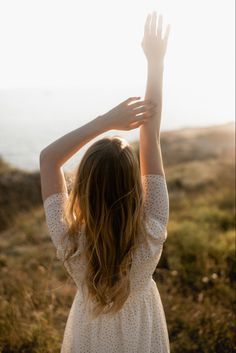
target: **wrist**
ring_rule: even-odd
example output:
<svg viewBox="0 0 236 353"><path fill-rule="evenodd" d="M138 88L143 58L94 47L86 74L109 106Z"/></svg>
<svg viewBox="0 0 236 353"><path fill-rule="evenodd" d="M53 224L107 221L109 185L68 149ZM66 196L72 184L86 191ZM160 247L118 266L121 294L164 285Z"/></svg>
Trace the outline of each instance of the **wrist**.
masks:
<svg viewBox="0 0 236 353"><path fill-rule="evenodd" d="M163 62L148 60L147 63L148 69L152 69L160 71L163 71L164 69L164 62Z"/></svg>
<svg viewBox="0 0 236 353"><path fill-rule="evenodd" d="M98 128L103 132L101 133L111 130L111 127L109 123L109 120L106 114L102 115L100 115L94 120L96 120L96 124L100 127Z"/></svg>

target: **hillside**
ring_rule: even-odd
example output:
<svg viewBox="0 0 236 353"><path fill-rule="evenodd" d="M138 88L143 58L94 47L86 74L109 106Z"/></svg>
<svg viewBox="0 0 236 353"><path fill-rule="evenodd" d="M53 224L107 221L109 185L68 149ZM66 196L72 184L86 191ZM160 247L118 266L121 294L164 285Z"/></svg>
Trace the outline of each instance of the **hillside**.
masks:
<svg viewBox="0 0 236 353"><path fill-rule="evenodd" d="M226 124L207 128L183 129L163 133L161 143L170 202L170 215L168 227L168 238L164 245L162 257L153 276L160 292L165 311L170 338L172 353L227 353L236 352L235 331L235 281L236 277L235 254L235 173L234 124ZM40 177L38 172L32 173L17 169L0 159L0 353L55 353L59 351L66 321L76 290L75 285L55 255L55 250L48 234L40 191ZM71 175L67 174L66 179L70 190ZM138 153L138 143L133 145Z"/></svg>
<svg viewBox="0 0 236 353"><path fill-rule="evenodd" d="M209 159L230 159L234 158L235 152L235 127L233 122L225 124L207 127L187 128L169 131L165 131L161 133L161 141L163 160L166 167L179 163L195 161L203 161ZM138 142L133 144L138 151Z"/></svg>

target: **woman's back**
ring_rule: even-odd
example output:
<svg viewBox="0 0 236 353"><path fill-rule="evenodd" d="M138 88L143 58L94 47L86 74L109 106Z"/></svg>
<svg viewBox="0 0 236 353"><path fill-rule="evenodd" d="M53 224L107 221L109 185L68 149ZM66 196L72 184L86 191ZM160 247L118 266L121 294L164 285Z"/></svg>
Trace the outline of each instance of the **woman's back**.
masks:
<svg viewBox="0 0 236 353"><path fill-rule="evenodd" d="M169 353L169 342L166 321L158 289L152 277L161 255L164 241L166 240L169 211L169 200L162 159L160 140L160 129L162 105L162 84L164 60L169 32L169 27L162 39L162 17L157 21L156 13L147 18L142 46L148 62L148 71L145 101L133 103L141 97L133 97L123 102L112 110L80 128L73 131L54 142L41 152L40 161L41 184L47 223L52 240L57 250L57 256L65 265L75 282L78 289L71 308L66 324L61 353ZM69 196L61 167L67 159L86 143L98 135L109 130L129 130L140 127L140 168L130 146L122 146L121 140L102 139L92 145L86 153L79 167L73 189ZM70 197L68 219L64 215L68 198ZM90 315L94 308L99 315L95 317ZM144 242L138 242L140 235L144 236ZM71 254L66 254L67 246L72 250ZM88 291L83 285L86 281ZM102 309L109 307L107 312Z"/></svg>
<svg viewBox="0 0 236 353"><path fill-rule="evenodd" d="M158 290L152 276L159 261L162 252L163 244L167 236L167 226L169 214L169 202L166 181L164 175L147 175L142 177L142 181L144 196L144 208L146 216L147 238L136 250L134 255L130 273L130 295L123 307L117 314L113 315L102 314L93 321L90 315L90 303L86 301L87 294L82 292L81 287L86 267L86 263L81 255L86 243L84 228L82 228L79 247L77 253L64 265L74 280L78 290L69 314L65 331L62 349L62 353L71 352L107 352L111 353L120 352L159 352L158 345L161 352L169 352L169 345L164 313ZM47 223L52 240L56 247L58 259L63 260L67 243L62 243L60 236L67 228L67 224L63 221L64 203L69 196L65 194L54 194L45 200L44 204ZM129 342L126 346L123 342ZM137 339L141 335L142 339Z"/></svg>

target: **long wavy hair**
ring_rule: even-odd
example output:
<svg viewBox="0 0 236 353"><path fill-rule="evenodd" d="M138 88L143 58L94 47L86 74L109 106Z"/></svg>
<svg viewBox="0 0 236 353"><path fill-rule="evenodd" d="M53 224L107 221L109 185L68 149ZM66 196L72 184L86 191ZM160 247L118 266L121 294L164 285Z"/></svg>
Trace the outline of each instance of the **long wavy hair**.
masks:
<svg viewBox="0 0 236 353"><path fill-rule="evenodd" d="M78 249L78 236L83 224L85 228L86 247L83 253L87 262L85 278L83 285L87 285L88 298L95 304L93 310L93 317L97 317L101 313L115 313L120 310L130 295L130 271L134 252L145 239L146 230L143 209L143 195L138 157L132 147L123 138L115 136L101 139L97 141L87 149L78 167L70 194L66 212L69 229L65 236L69 236L72 245L64 261L68 260Z"/></svg>

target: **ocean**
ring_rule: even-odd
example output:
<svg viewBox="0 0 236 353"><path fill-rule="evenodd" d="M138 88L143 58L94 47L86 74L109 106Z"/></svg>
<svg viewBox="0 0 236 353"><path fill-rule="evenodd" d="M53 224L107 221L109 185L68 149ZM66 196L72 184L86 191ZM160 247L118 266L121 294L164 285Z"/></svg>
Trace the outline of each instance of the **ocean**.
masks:
<svg viewBox="0 0 236 353"><path fill-rule="evenodd" d="M88 122L98 116L106 112L127 98L122 96L120 92L110 97L104 96L102 92L97 89L92 90L91 88L82 90L78 88L70 89L41 89L28 89L4 90L0 91L0 154L6 161L15 166L28 171L34 171L39 169L39 155L41 150L56 139ZM186 125L186 120L182 119L167 120L169 119L168 111L164 111L161 126L162 131L170 130L185 127L197 126L196 121L189 121ZM100 135L87 144L62 166L66 170L71 170L78 164L85 150L96 140L104 136ZM130 142L138 139L139 135L139 128L131 131L109 131L103 135L118 135L124 137ZM212 121L205 120L205 125L211 125Z"/></svg>

